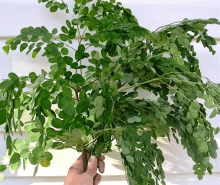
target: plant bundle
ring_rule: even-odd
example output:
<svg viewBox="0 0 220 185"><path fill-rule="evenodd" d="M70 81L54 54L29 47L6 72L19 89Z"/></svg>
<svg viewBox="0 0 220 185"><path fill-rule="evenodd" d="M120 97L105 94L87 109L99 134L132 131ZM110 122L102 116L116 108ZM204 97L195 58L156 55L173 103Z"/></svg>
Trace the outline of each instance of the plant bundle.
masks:
<svg viewBox="0 0 220 185"><path fill-rule="evenodd" d="M42 51L42 56L46 57L51 64L49 72L42 69L41 74L32 72L27 76L19 76L14 73L9 73L7 78L0 83L0 124L4 126L7 151L8 163L0 165L1 179L3 179L5 170L8 168L13 171L18 170L22 163L24 170L28 162L36 166L34 172L35 177L39 166L48 167L53 157L50 150L55 149L59 150L71 148L83 153L84 159L84 166L86 170L87 163L85 155L89 152L98 158L102 155L111 152L112 141L116 139L126 173L127 180L130 185L152 185L165 184L165 176L162 166L164 159L163 153L154 141L160 137L166 137L170 140L170 136L174 137L177 143L181 144L195 164L193 168L198 179L202 179L207 170L211 175L213 167L210 161L210 157L216 159L218 146L214 136L218 133L219 128L213 128L212 124L208 121L206 108L213 109L210 118L214 118L220 111L220 85L215 83L201 75L199 64L193 44L193 40L200 42L214 55L215 51L212 46L217 44L215 39L207 34L206 25L211 24L220 24L217 19L211 18L207 20L199 19L190 20L186 19L182 21L163 26L154 31L141 27L130 9L124 8L120 2L96 0L75 0L74 7L70 8L64 1L60 2L53 0L38 0L40 4L44 3L51 12L62 11L72 16L72 20L67 20L61 28L62 33L57 36L58 30L54 28L51 32L45 27L27 27L22 29L19 35L7 41L3 49L8 54L10 50L18 49L29 54L34 58ZM157 96L157 100L138 98L138 89L143 89ZM26 137L25 141L20 138L12 139L14 131L22 134L24 130ZM31 117L30 121L24 122L22 118L24 112L28 112ZM74 40L78 40L78 48L73 46ZM25 90L27 83L31 83L31 89ZM74 55L68 53L74 51Z"/></svg>

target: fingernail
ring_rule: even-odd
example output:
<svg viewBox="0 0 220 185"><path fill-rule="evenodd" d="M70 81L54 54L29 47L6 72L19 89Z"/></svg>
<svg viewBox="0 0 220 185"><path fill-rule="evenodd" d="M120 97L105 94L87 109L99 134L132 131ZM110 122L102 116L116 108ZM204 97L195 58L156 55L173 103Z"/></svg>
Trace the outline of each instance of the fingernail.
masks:
<svg viewBox="0 0 220 185"><path fill-rule="evenodd" d="M89 160L89 162L91 162L95 160L97 158L95 156L91 156Z"/></svg>

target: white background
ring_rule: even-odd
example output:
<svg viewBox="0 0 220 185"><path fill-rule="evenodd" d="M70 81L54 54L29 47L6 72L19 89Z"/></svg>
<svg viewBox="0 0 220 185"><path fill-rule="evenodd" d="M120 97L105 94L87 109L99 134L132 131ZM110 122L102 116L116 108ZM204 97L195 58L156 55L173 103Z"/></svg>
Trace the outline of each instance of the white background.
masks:
<svg viewBox="0 0 220 185"><path fill-rule="evenodd" d="M220 19L220 0L155 0L123 0L123 5L131 9L141 25L153 31L162 25L189 18L189 19L198 18L216 18ZM71 18L64 13L60 11L56 13L52 14L45 8L43 4L38 4L36 0L0 0L0 49L4 44L6 38L10 38L19 34L20 30L24 27L31 26L35 27L45 25L50 32L54 28L60 28L65 22L65 20ZM192 167L193 163L187 156L186 151L179 145L177 145L173 140L170 144L166 139L161 139L157 141L165 156L166 161L163 165L166 173L166 181L168 185L205 185L209 183L215 185L220 184L220 149L218 153L219 158L212 161L214 165L214 173L210 176L208 173L201 182L197 178L193 173ZM79 155L71 150L63 151L52 151L54 158L49 168L40 168L36 177L32 180L33 166L30 165L27 171L20 170L12 175L7 171L6 177L2 184L7 185L15 184L20 185L50 185L55 184L59 185L63 184L66 175L69 168ZM46 59L40 56L34 59L18 51L13 51L8 55L4 54L3 50L0 50L0 79L7 78L7 74L12 71L20 75L27 75L30 71L35 71L39 73L42 68L49 69L49 64ZM220 42L215 48L217 52L215 56L211 55L208 50L203 48L202 44L195 44L195 48L197 52L200 63L202 74L217 83L220 83ZM121 164L119 152L115 151L106 156L106 168L101 185L106 185L115 184L126 185L124 170ZM208 26L210 35L220 39L220 26ZM0 156L5 156L5 145L2 127L0 133ZM210 120L215 127L220 125L220 119L217 117ZM219 147L220 145L220 133L216 137ZM73 5L73 0L65 0L71 5ZM147 94L141 93L142 98ZM76 42L72 45L76 47Z"/></svg>

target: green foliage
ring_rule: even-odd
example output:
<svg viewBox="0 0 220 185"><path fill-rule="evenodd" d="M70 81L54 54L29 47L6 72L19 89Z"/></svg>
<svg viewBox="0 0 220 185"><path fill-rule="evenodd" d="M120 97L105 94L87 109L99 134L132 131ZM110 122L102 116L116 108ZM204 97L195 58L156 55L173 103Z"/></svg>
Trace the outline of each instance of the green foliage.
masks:
<svg viewBox="0 0 220 185"><path fill-rule="evenodd" d="M59 32L56 28L49 32L44 26L34 28L30 26L21 30L21 34L7 42L3 49L7 54L12 50L18 49L22 52L30 53L34 59L42 51L42 56L47 57L51 66L48 72L42 70L40 75L32 72L27 76L18 76L14 73L9 73L8 78L0 82L0 125L4 125L9 160L9 165L0 165L0 182L3 178L7 166L15 172L23 164L24 170L28 161L35 166L34 177L37 173L39 165L49 167L54 156L47 150L52 149L61 150L67 148L72 148L80 152L88 151L98 157L111 151L112 141L116 139L126 172L129 184L165 184L165 177L162 165L164 161L163 153L152 140L162 136L170 139L170 134L187 150L187 154L196 163L193 167L198 179L202 179L206 171L211 175L213 167L210 162L211 158L216 159L218 147L214 136L219 133L219 128L213 128L207 117L206 108L211 110L210 119L220 114L220 85L214 83L208 79L204 81L199 68L199 61L196 57L196 53L192 44L193 39L199 42L213 54L215 54L213 47L216 43L215 39L208 35L206 27L209 24L220 24L218 20L211 18L207 20L200 19L188 20L188 19L161 27L154 31L150 31L140 26L130 9L124 8L120 2L99 0L92 5L88 4L93 0L76 0L72 13L64 1L37 0L52 12L63 10L70 15L77 14L71 20L67 20L61 28L58 38L52 37ZM144 89L159 97L156 101L138 98L138 89ZM11 135L15 132L21 133L23 128L26 135L25 141L19 138L12 140ZM30 111L31 121L23 123L22 117L25 111ZM72 44L74 39L78 39L78 47L74 48ZM25 91L26 82L31 83L30 91ZM83 65L83 60L89 60L90 66ZM70 56L70 50L74 50L74 56ZM204 104L198 102L199 98L204 100ZM82 69L87 70L83 76ZM173 102L168 101L169 96ZM91 48L91 53L87 51Z"/></svg>

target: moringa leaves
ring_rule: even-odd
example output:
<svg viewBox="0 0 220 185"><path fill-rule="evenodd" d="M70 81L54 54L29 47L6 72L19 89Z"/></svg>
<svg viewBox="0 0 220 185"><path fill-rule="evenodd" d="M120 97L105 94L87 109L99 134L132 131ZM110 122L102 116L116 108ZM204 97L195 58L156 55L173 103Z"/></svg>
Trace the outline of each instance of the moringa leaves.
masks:
<svg viewBox="0 0 220 185"><path fill-rule="evenodd" d="M121 3L114 0L106 1L95 1L91 7L86 5L94 0L76 0L72 11L78 17L67 20L58 33L58 28L48 31L45 26L35 27L30 26L22 29L19 35L7 41L3 49L8 54L10 50L19 50L36 58L42 51L42 56L47 58L51 65L49 71L42 70L40 75L33 72L26 76L19 76L12 72L8 74L8 78L0 82L0 122L5 131L9 159L9 168L15 171L20 167L22 158L24 169L28 161L35 166L34 177L38 170L39 164L44 167L50 166L53 156L48 150L52 148L59 150L67 148L73 148L80 152L87 150L98 157L111 151L113 134L116 139L127 175L127 179L131 185L142 184L165 184L165 176L162 166L164 159L163 152L150 140L160 137L169 137L171 133L178 144L182 145L195 164L193 168L198 179L202 179L206 171L211 175L213 167L209 161L210 157L216 159L218 147L214 136L219 132L219 128L214 128L207 118L206 108L212 110L210 118L216 117L220 112L219 102L220 86L208 80L204 83L193 43L194 38L213 54L217 51L212 47L217 44L214 38L209 36L206 28L208 24L220 24L216 18L206 19L185 20L163 26L154 31L150 31L140 26L130 9L123 7ZM52 12L63 11L71 13L67 3L49 0L38 0L39 3L44 3L45 7ZM145 90L159 98L148 97L139 98L137 89ZM11 135L16 131L22 134L22 128L27 136L24 141L19 138L12 139ZM22 116L27 110L30 114L31 120L27 122L22 122ZM7 166L0 165L1 179ZM30 91L25 90L27 83L30 83ZM78 46L75 46L73 38L78 40ZM203 99L206 103L199 103L198 98ZM86 65L87 60L90 64Z"/></svg>

